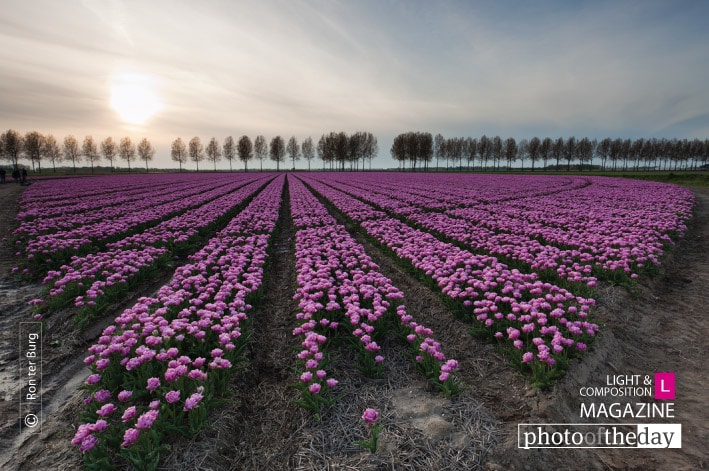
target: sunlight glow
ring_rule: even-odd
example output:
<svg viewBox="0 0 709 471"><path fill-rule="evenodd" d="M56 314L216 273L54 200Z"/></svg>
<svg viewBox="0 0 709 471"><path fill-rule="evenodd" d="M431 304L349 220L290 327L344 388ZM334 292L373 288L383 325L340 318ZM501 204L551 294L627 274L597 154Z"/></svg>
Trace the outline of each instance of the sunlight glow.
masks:
<svg viewBox="0 0 709 471"><path fill-rule="evenodd" d="M110 105L112 109L116 111L125 122L135 125L139 125L143 124L156 113L163 109L163 105L158 96L154 91L153 80L150 76L132 73L130 74L124 74L115 76L110 86Z"/></svg>

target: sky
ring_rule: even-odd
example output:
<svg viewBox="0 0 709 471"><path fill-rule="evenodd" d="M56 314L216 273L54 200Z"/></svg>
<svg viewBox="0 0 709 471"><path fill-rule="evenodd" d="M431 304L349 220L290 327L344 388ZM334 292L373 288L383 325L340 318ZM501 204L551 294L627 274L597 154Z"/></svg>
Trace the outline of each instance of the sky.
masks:
<svg viewBox="0 0 709 471"><path fill-rule="evenodd" d="M378 138L380 151L372 167L396 167L389 151L394 135L410 131L425 131L449 137L495 136L520 138L542 137L709 138L709 1L629 1L396 1L374 0L323 1L145 0L3 0L0 12L0 130L37 131L62 139L70 133L76 137L150 139L157 151L151 167L172 167L169 144L179 136L186 142L198 135L205 145L214 136L221 144L226 136L296 137L299 142L333 131L369 131ZM268 160L263 168L276 167ZM224 160L217 168L229 168Z"/></svg>

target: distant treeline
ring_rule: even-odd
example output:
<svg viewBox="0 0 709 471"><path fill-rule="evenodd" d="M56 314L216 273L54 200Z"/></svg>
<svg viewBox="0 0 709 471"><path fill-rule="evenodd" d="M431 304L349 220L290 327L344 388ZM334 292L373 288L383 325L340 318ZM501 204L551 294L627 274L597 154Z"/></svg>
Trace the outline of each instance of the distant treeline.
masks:
<svg viewBox="0 0 709 471"><path fill-rule="evenodd" d="M371 161L378 152L377 139L369 132L357 132L351 135L344 132L332 132L323 134L315 147L311 137L306 138L301 145L293 135L286 143L281 136L273 137L268 145L265 136L258 135L253 142L249 136L241 136L237 142L230 136L226 138L221 149L215 138L211 139L206 149L206 158L215 164L222 156L229 161L231 170L233 161L236 156L244 165L244 170L248 170L248 162L254 159L260 160L260 169L263 170L263 162L267 157L274 161L279 172L281 163L285 162L286 156L292 163L292 169L301 157L308 161L308 170L311 170L311 162L316 154L323 162L323 166L329 165L331 169L337 168L344 170L348 164L351 169L358 168L360 160L363 165L368 159L371 167ZM199 162L205 159L200 137L193 137L187 147L179 137L172 144L172 160L179 163L180 167L189 160L196 163L199 171Z"/></svg>
<svg viewBox="0 0 709 471"><path fill-rule="evenodd" d="M81 145L73 135L66 136L60 145L52 134L44 135L36 131L27 132L23 135L11 129L0 135L0 158L8 160L14 168L18 167L20 158L31 161L32 169L41 172L42 162L50 162L55 173L57 163L70 162L75 172L76 165L84 159L89 163L92 170L102 157L109 161L111 169L114 165L114 159L120 158L126 161L130 171L130 163L139 158L145 162L146 170L155 153L153 146L147 138L143 138L136 146L128 136L117 143L109 136L99 144L90 136L86 136Z"/></svg>
<svg viewBox="0 0 709 471"><path fill-rule="evenodd" d="M390 151L393 158L404 168L420 169L439 168L494 170L517 168L568 170L591 169L594 159L601 163L592 168L603 170L691 170L706 165L709 160L709 139L636 139L606 138L600 141L590 139L535 137L517 142L514 138L489 137L484 135L479 138L463 137L446 138L426 132L406 132L395 137ZM344 132L331 132L321 136L316 145L310 136L300 144L294 135L287 142L279 135L269 141L260 134L253 140L245 135L236 140L229 135L221 145L213 136L205 147L197 135L186 143L179 137L171 144L171 159L182 167L189 162L195 163L198 172L200 163L206 160L215 166L223 158L228 160L230 171L236 157L248 171L248 162L259 159L261 171L267 158L276 163L277 171L288 157L295 169L295 162L303 158L311 170L311 162L316 156L323 162L323 169L340 170L364 168L379 152L377 139L371 132L357 132L351 135ZM81 144L73 135L66 136L60 144L54 136L33 131L23 134L11 129L0 135L0 157L17 167L21 158L31 162L32 169L41 172L42 163L49 163L56 173L56 164L70 162L75 172L77 163L84 161L93 169L104 158L112 171L118 159L125 161L130 171L132 163L139 159L145 163L146 170L156 151L146 137L136 145L129 136L116 141L110 136L99 143L87 135Z"/></svg>
<svg viewBox="0 0 709 471"><path fill-rule="evenodd" d="M300 144L294 135L287 142L280 136L276 136L268 143L265 137L259 134L253 141L247 136L242 136L236 141L231 135L225 139L222 146L214 136L204 147L199 136L192 137L187 144L180 138L175 139L171 146L171 159L179 164L179 169L189 161L195 163L198 172L200 162L206 160L212 163L215 171L217 162L223 158L229 161L230 171L234 159L238 158L244 165L244 170L248 170L248 163L254 159L260 160L260 169L263 170L263 162L267 157L275 162L278 170L287 157L295 168L295 162L302 158L308 161L308 171L316 154L323 161L323 168L337 169L358 168L361 160L363 169L366 161L370 162L378 153L377 139L369 132L357 132L351 135L344 132L331 132L322 135L316 146L310 136ZM130 171L131 163L139 159L145 162L146 171L155 153L153 146L147 138L143 138L136 146L128 136L116 143L111 136L98 143L90 136L85 137L82 144L72 135L66 136L61 145L52 134L44 135L35 131L23 134L11 129L0 135L0 158L9 161L14 168L18 167L20 159L31 161L32 169L41 172L42 163L50 163L55 173L57 164L70 161L75 173L77 164L85 160L93 170L98 162L105 158L112 171L117 159L125 161Z"/></svg>
<svg viewBox="0 0 709 471"><path fill-rule="evenodd" d="M574 137L553 139L535 137L517 142L514 138L503 139L498 136L490 137L484 135L479 138L464 137L444 138L440 133L433 137L429 132L408 132L396 136L390 152L393 158L405 167L407 163L411 169L421 168L428 169L435 159L435 166L466 168L476 167L485 170L498 170L504 164L508 170L517 162L524 168L534 169L539 166L548 169L552 166L555 170L589 169L594 158L600 160L600 170L629 170L633 169L680 170L696 169L709 161L709 139L634 139L606 138L600 141L584 137L578 140Z"/></svg>

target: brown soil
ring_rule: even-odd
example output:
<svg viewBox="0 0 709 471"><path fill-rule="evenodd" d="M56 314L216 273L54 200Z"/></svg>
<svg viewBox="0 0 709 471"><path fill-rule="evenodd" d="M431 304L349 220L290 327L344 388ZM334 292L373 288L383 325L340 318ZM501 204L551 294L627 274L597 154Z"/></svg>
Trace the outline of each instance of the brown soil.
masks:
<svg viewBox="0 0 709 471"><path fill-rule="evenodd" d="M696 217L688 234L666 258L663 276L643 280L634 295L618 287L599 287L595 317L604 327L590 352L550 391L533 390L495 351L493 346L468 336L466 325L454 319L434 292L420 284L386 256L357 236L385 275L406 293L406 309L421 323L431 327L449 357L457 358L463 367L459 375L467 390L453 399L440 398L412 367L406 352L393 337L383 342L386 369L383 379L370 379L354 368L356 361L348 348L337 348L330 366L344 396L318 421L291 401L298 395L289 385L298 377L292 366L298 344L291 331L295 324L293 230L288 217L282 220L263 303L252 316L252 334L245 367L233 376L233 395L210 415L209 427L192 440L176 441L160 465L162 469L514 469L706 469L707 417L704 398L706 371L701 356L709 350L709 327L705 307L709 301L709 188L694 188L697 199ZM31 320L31 310L25 303L40 292L41 286L18 282L8 272L15 264L12 248L5 242L0 245L0 400L0 442L0 469L74 469L81 466L81 456L69 442L79 422L81 395L75 390L89 372L80 365L87 346L111 316L106 317L84 333L75 332L66 322L49 324L43 340L44 418L41 429L20 435L17 405L17 322ZM677 376L676 418L664 421L682 424L682 449L659 450L600 449L590 450L525 450L517 448L517 423L579 422L580 386L605 386L606 374L649 375L656 371L674 371ZM366 437L359 417L366 406L380 410L382 427L378 451L373 455L353 443ZM0 185L0 239L13 229L20 186ZM162 280L139 291L150 293ZM594 402L613 402L609 399L596 398ZM61 340L52 348L50 340Z"/></svg>

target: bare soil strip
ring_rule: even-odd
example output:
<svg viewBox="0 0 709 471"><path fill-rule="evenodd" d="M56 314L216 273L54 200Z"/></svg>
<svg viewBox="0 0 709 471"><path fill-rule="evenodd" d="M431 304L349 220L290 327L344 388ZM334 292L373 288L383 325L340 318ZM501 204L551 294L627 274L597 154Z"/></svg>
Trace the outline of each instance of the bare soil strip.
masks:
<svg viewBox="0 0 709 471"><path fill-rule="evenodd" d="M165 469L193 467L197 469L278 469L288 462L297 448L295 432L304 426L308 419L304 411L291 402L294 392L289 386L295 376L291 369L298 344L292 334L295 309L292 297L295 292L295 263L293 247L294 230L288 209L289 193L286 185L282 201L277 231L271 241L272 249L263 290L262 303L250 314L250 337L247 352L248 362L232 379L232 395L224 406L218 408L209 416L210 427L188 442L177 442L173 447L174 453L163 461Z"/></svg>

